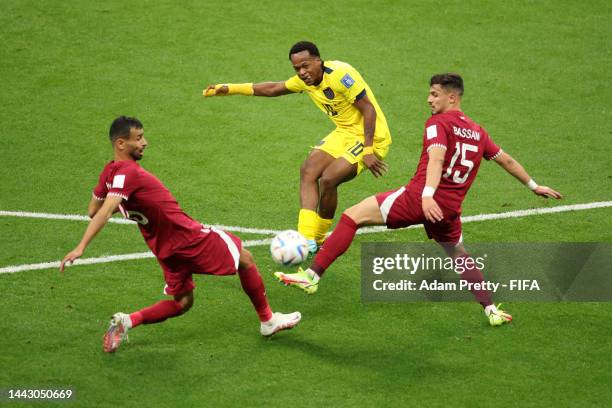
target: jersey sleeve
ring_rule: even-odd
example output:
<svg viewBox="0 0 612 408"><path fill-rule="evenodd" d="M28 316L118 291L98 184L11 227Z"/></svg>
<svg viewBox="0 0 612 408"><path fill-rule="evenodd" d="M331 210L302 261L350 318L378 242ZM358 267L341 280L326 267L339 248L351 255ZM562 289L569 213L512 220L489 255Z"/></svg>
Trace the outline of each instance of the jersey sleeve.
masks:
<svg viewBox="0 0 612 408"><path fill-rule="evenodd" d="M117 196L127 201L138 187L139 181L138 171L136 166L122 166L116 170L116 171L110 182L111 186L108 190L107 196Z"/></svg>
<svg viewBox="0 0 612 408"><path fill-rule="evenodd" d="M439 147L447 150L448 144L448 137L446 128L437 120L434 116L427 121L425 125L425 129L423 139L423 144L426 151L429 152L430 149L434 147Z"/></svg>
<svg viewBox="0 0 612 408"><path fill-rule="evenodd" d="M335 89L340 93L344 95L348 101L352 104L359 100L366 95L366 84L359 72L351 66L348 66L340 70L337 75L338 79Z"/></svg>
<svg viewBox="0 0 612 408"><path fill-rule="evenodd" d="M301 92L305 89L305 85L303 81L296 75L293 76L286 81L285 82L285 87L290 91L295 93L300 92Z"/></svg>
<svg viewBox="0 0 612 408"><path fill-rule="evenodd" d="M94 188L92 192L92 196L94 199L102 201L105 200L108 191L106 183L107 173L106 167L101 173L99 177L97 185Z"/></svg>
<svg viewBox="0 0 612 408"><path fill-rule="evenodd" d="M484 142L484 148L483 157L487 160L493 160L499 156L502 152L502 149L497 145L495 143L487 133L483 130L483 134L485 135Z"/></svg>

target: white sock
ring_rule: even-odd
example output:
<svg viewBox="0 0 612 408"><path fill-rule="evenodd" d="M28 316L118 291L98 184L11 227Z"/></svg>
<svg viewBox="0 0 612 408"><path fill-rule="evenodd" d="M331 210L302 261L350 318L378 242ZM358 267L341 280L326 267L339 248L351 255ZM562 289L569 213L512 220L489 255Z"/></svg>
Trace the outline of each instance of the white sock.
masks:
<svg viewBox="0 0 612 408"><path fill-rule="evenodd" d="M304 272L310 277L312 281L316 284L319 282L320 278L320 277L316 272L309 268Z"/></svg>
<svg viewBox="0 0 612 408"><path fill-rule="evenodd" d="M129 314L123 314L122 319L122 323L127 329L131 329L133 326L133 324L131 318Z"/></svg>
<svg viewBox="0 0 612 408"><path fill-rule="evenodd" d="M493 304L486 306L484 310L487 317L492 313L497 313L498 310L494 304Z"/></svg>

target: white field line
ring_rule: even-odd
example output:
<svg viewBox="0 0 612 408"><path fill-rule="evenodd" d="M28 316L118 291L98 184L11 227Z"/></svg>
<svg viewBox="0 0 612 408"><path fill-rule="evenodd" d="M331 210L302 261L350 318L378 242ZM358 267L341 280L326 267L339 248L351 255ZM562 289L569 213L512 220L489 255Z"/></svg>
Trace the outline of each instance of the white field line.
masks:
<svg viewBox="0 0 612 408"><path fill-rule="evenodd" d="M612 201L605 201L545 208L522 210L500 213L474 215L462 217L462 223L477 222L489 220L515 218L537 215L594 209L612 207ZM150 252L108 256L104 257L80 259L74 262L74 266L81 265L104 263L128 260L150 258L155 256ZM54 268L59 268L59 261L42 263L10 266L0 268L0 274L14 273L23 271ZM243 241L243 246L248 247L266 245L270 243L271 239L262 239L258 240L249 240ZM33 218L51 218L49 217L42 217L40 213L29 213L0 211L0 215L27 217L22 214L36 214ZM387 231L386 227L369 227L358 230L358 233L362 234L367 233L373 233ZM249 231L257 231L263 233L276 234L276 230L253 229L248 228ZM52 219L76 219L74 218L58 218L61 217L81 217L79 216L74 216L51 214L46 215L57 216ZM241 228L235 232L248 232L240 227L231 227L236 229ZM414 228L421 227L421 225L416 225L408 228Z"/></svg>
<svg viewBox="0 0 612 408"><path fill-rule="evenodd" d="M68 266L88 265L95 264L140 259L153 258L155 257L153 253L149 251L145 252L135 253L92 258L77 259L73 264ZM48 262L33 264L5 267L0 269L0 274L10 273L14 273L23 271L54 268L57 269L60 265L60 261L51 261L53 262ZM249 247L269 244L272 239L263 239L261 240L249 240L243 241L243 247Z"/></svg>
<svg viewBox="0 0 612 408"><path fill-rule="evenodd" d="M90 222L90 217L81 215L61 214L42 213L32 212L8 211L0 211L0 216L5 216L25 218L36 218L61 220L84 221ZM276 234L281 231L273 230L233 226L217 225L213 225L216 227L230 232L264 234ZM123 218L110 218L108 223L125 224L136 224L134 221Z"/></svg>
<svg viewBox="0 0 612 408"><path fill-rule="evenodd" d="M473 222L501 219L518 218L536 215L548 214L575 211L588 210L592 209L612 207L612 201L605 201L601 202L595 202L578 204L532 209L511 211L507 212L487 214L482 214L470 216L462 216L461 219L462 224ZM379 232L388 230L385 226L378 226L376 227L368 227L358 230L357 234ZM420 224L407 227L408 228L419 228L423 225Z"/></svg>

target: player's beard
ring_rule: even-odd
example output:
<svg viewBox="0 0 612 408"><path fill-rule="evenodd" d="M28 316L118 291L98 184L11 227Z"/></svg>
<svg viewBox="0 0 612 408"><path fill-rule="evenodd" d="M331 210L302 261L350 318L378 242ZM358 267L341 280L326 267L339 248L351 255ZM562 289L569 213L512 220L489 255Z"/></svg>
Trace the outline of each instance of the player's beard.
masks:
<svg viewBox="0 0 612 408"><path fill-rule="evenodd" d="M130 153L130 156L136 161L142 160L144 149L140 150L141 149L137 150L136 150Z"/></svg>

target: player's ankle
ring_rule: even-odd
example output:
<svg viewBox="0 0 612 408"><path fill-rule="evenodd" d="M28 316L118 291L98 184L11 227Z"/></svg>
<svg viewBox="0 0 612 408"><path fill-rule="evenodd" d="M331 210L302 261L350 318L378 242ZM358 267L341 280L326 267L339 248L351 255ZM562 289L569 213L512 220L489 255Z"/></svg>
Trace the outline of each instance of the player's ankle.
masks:
<svg viewBox="0 0 612 408"><path fill-rule="evenodd" d="M263 325L270 326L274 324L274 313L272 313L269 319L265 321L262 320L261 323Z"/></svg>
<svg viewBox="0 0 612 408"><path fill-rule="evenodd" d="M316 284L319 282L320 278L320 276L313 270L309 268L305 270L305 272L310 279Z"/></svg>
<svg viewBox="0 0 612 408"><path fill-rule="evenodd" d="M260 322L266 324L273 321L274 314L269 306L263 310L259 311L259 309L257 312Z"/></svg>
<svg viewBox="0 0 612 408"><path fill-rule="evenodd" d="M498 310L494 304L490 304L484 308L485 315L488 316L492 314L493 313L497 313L498 311Z"/></svg>
<svg viewBox="0 0 612 408"><path fill-rule="evenodd" d="M133 328L143 323L144 318L141 312L139 311L129 314L130 327L128 328Z"/></svg>

